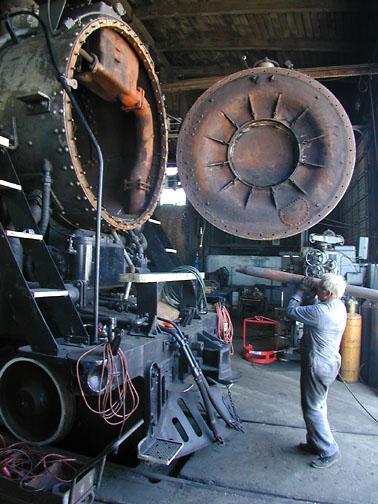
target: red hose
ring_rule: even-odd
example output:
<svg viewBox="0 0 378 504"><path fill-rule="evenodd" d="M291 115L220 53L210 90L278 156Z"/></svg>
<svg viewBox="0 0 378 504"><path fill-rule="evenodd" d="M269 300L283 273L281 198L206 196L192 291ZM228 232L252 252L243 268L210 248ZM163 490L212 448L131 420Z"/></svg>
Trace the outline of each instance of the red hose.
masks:
<svg viewBox="0 0 378 504"><path fill-rule="evenodd" d="M219 339L225 343L230 345L230 354L232 355L234 354L233 341L233 326L231 318L229 313L226 307L219 302L215 304L215 308L218 322L217 327L217 334Z"/></svg>
<svg viewBox="0 0 378 504"><path fill-rule="evenodd" d="M121 434L125 423L136 410L139 405L139 396L133 384L129 374L125 355L121 349L118 349L117 356L113 355L110 342L92 348L82 354L78 360L76 366L76 373L78 384L82 398L87 407L94 413L99 415L109 425L116 426L121 425ZM90 406L83 390L80 378L80 361L87 355L101 347L103 348L103 356L102 365L97 403L97 409ZM127 395L131 396L131 407L127 411ZM120 369L118 373L117 361L116 356L119 359Z"/></svg>

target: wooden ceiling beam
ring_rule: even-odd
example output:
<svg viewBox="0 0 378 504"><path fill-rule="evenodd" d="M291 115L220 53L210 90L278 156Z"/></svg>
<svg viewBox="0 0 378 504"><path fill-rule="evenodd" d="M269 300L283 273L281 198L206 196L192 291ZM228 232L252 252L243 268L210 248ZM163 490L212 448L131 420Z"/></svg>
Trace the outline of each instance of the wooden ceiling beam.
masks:
<svg viewBox="0 0 378 504"><path fill-rule="evenodd" d="M228 75L235 72L243 70L247 67L242 63L241 59L239 63L234 63L213 65L195 66L187 66L171 65L171 71L170 80L179 79L188 79L204 77L204 72L208 76L224 75Z"/></svg>
<svg viewBox="0 0 378 504"><path fill-rule="evenodd" d="M176 0L172 1L162 0L155 0L154 3L136 6L134 10L139 19L143 21L163 18L184 17L190 17L237 14L237 15L248 14L258 14L319 12L325 13L336 12L364 12L372 10L377 11L378 7L376 0L273 0L254 0L253 2L248 0L212 0L199 2L195 2L186 0Z"/></svg>
<svg viewBox="0 0 378 504"><path fill-rule="evenodd" d="M164 53L159 50L156 45L155 41L140 18L135 14L135 10L129 2L128 0L121 0L121 4L122 4L126 12L124 18L127 23L131 26L146 45L148 46L149 52L155 55L158 61L160 68L160 73L165 76L167 79L170 74L170 64Z"/></svg>
<svg viewBox="0 0 378 504"><path fill-rule="evenodd" d="M167 53L175 52L214 51L234 51L238 50L247 51L263 51L270 52L274 51L307 52L321 52L346 53L357 52L361 49L354 43L342 40L306 39L297 39L293 38L287 39L260 40L254 38L249 35L240 36L225 32L218 31L214 32L201 33L201 37L189 37L183 40L172 40L172 42L161 44L157 43L157 48L160 52ZM368 40L363 43L369 44Z"/></svg>
<svg viewBox="0 0 378 504"><path fill-rule="evenodd" d="M339 78L344 78L368 75L378 75L378 63L366 64L342 66L319 67L296 69L298 71L304 73L313 78L320 80ZM162 84L162 91L167 94L170 93L177 93L202 90L207 89L226 76L213 76L194 79L181 80L174 82L169 82Z"/></svg>

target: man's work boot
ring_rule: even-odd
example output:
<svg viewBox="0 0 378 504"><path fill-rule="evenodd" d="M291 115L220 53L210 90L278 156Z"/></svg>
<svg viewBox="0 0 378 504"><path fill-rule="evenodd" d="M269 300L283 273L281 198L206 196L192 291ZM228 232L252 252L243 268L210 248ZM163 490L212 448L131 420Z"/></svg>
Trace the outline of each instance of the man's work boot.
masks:
<svg viewBox="0 0 378 504"><path fill-rule="evenodd" d="M339 451L336 452L336 453L330 456L323 457L321 456L311 462L311 467L319 469L326 468L330 467L336 463L341 459L341 455Z"/></svg>

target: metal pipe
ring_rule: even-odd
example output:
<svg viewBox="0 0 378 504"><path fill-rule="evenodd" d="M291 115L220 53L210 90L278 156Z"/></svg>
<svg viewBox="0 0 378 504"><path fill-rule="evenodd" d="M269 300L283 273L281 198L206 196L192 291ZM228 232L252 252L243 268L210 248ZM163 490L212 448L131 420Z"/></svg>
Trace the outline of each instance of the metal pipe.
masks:
<svg viewBox="0 0 378 504"><path fill-rule="evenodd" d="M130 257L125 248L123 249L125 261L129 267L131 273L134 273L136 269ZM132 282L128 282L126 285L124 296L124 300L128 300L130 293ZM122 244L124 247L124 245L119 236L115 230L114 229L111 233L113 237L116 242Z"/></svg>
<svg viewBox="0 0 378 504"><path fill-rule="evenodd" d="M212 404L214 405L214 403L209 395L209 387L205 377L199 364L195 358L189 345L180 329L176 323L167 319L156 317L161 321L170 324L173 328L173 329L165 327L164 331L172 335L175 339L178 345L180 351L186 360L189 366L202 398L209 422L209 426L213 433L216 442L222 444L224 443L223 439L218 430ZM228 423L228 420L222 415L219 416Z"/></svg>
<svg viewBox="0 0 378 504"><path fill-rule="evenodd" d="M52 179L51 175L52 171L52 166L50 161L46 157L43 161L43 165L42 169L43 173L43 180L42 203L41 219L40 221L39 228L42 235L46 235L45 234L48 228L50 216L50 202Z"/></svg>
<svg viewBox="0 0 378 504"><path fill-rule="evenodd" d="M254 267L250 266L244 267L241 266L236 268L236 272L242 273L247 275L279 282L284 283L300 284L305 277L301 275L284 272L267 268ZM352 285L348 284L346 288L345 293L356 297L378 301L378 290ZM316 282L320 282L320 279L312 278Z"/></svg>
<svg viewBox="0 0 378 504"><path fill-rule="evenodd" d="M369 88L369 98L371 115L374 144L374 153L376 165L376 170L371 170L373 176L373 180L376 180L376 171L378 167L378 145L376 124L375 103L374 99L374 95L372 87L372 77L370 76L368 88ZM374 219L369 220L369 225L374 231L376 228L377 219L375 210L377 205L373 202L371 204L369 200L369 206L373 206L374 209L373 212ZM376 251L373 256L375 256L373 260L374 262L376 259ZM370 253L369 255L370 260L372 260ZM371 225L373 220L374 225L375 226Z"/></svg>
<svg viewBox="0 0 378 504"><path fill-rule="evenodd" d="M79 49L79 54L91 65L93 65L94 64L96 60L94 56L89 53L82 48Z"/></svg>
<svg viewBox="0 0 378 504"><path fill-rule="evenodd" d="M130 200L129 213L136 214L142 211L145 205L146 198L146 194L149 190L149 181L153 158L154 134L152 109L143 95L141 103L141 107L134 110L135 122L135 126L137 133L137 147L135 165L126 183L130 188Z"/></svg>
<svg viewBox="0 0 378 504"><path fill-rule="evenodd" d="M104 168L104 161L102 151L100 146L75 97L70 88L64 75L59 74L58 79L66 93L69 97L73 107L78 115L80 120L90 139L96 151L98 159L97 192L96 224L95 237L95 250L94 273L93 324L94 325L93 332L90 336L90 344L98 344L99 305L100 277L100 263L101 251L100 247L101 235L102 207L103 188Z"/></svg>

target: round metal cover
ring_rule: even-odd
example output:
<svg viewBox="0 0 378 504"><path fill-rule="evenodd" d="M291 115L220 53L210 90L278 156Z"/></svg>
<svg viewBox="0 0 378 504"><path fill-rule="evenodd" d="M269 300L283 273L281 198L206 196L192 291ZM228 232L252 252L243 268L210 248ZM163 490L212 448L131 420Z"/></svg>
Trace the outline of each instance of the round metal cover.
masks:
<svg viewBox="0 0 378 504"><path fill-rule="evenodd" d="M253 68L232 75L220 81L204 93L189 111L179 135L177 157L180 178L189 199L198 212L215 226L231 234L250 239L273 239L291 236L309 228L324 218L339 202L346 190L352 176L355 158L355 146L353 130L345 110L332 93L319 82L296 71L279 68Z"/></svg>

